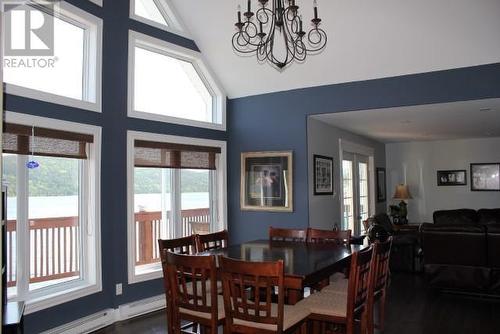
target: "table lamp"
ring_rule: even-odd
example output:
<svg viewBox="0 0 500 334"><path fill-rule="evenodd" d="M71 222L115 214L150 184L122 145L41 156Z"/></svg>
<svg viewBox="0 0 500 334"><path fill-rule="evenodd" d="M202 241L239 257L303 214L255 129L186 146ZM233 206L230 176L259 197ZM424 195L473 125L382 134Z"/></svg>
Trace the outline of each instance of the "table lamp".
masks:
<svg viewBox="0 0 500 334"><path fill-rule="evenodd" d="M407 219L407 203L404 201L412 198L412 197L410 193L408 185L402 184L398 184L396 187L395 192L392 199L401 200L399 204L399 223L401 224L405 224L408 222Z"/></svg>

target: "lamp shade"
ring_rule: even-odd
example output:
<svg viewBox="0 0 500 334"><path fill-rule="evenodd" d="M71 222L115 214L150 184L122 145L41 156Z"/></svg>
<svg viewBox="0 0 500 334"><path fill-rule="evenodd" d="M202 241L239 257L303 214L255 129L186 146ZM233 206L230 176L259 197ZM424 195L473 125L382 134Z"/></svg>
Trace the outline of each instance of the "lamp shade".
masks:
<svg viewBox="0 0 500 334"><path fill-rule="evenodd" d="M400 184L396 186L395 192L393 196L393 199L397 199L402 200L411 199L412 197L410 193L408 185L402 184Z"/></svg>

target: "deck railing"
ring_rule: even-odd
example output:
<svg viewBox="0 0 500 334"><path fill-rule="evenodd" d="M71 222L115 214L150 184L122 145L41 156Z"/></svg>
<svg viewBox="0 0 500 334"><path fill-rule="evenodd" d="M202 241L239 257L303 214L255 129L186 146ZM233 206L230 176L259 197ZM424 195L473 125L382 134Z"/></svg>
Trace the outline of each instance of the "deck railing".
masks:
<svg viewBox="0 0 500 334"><path fill-rule="evenodd" d="M163 229L170 225L170 212L167 210L167 224L161 224L161 218L162 212L141 212L135 213L136 229L136 265L141 265L154 263L159 261L160 255L157 242L162 234L169 235ZM202 208L198 209L181 210L181 235L187 235L197 233L201 234L209 232L210 213L208 208Z"/></svg>
<svg viewBox="0 0 500 334"><path fill-rule="evenodd" d="M30 247L30 278L29 283L37 283L72 277L78 277L80 273L80 247L78 217L62 217L58 218L29 219ZM140 265L154 263L159 261L159 253L157 241L163 233L162 229L170 225L170 218L168 218L166 224L161 223L161 212L135 212L136 230L136 265ZM181 215L182 222L181 226L183 235L189 235L193 233L205 233L209 231L210 214L208 208L182 210ZM8 287L16 286L16 237L16 220L7 220L7 283ZM170 217L170 211L166 216Z"/></svg>

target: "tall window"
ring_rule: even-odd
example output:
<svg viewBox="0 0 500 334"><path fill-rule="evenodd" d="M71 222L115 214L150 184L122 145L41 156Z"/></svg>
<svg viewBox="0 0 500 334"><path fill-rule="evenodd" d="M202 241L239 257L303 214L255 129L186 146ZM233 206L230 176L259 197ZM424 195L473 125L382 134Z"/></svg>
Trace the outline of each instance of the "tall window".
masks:
<svg viewBox="0 0 500 334"><path fill-rule="evenodd" d="M8 40L12 40L12 47L27 52L14 55L4 54L4 80L7 84L6 92L18 95L92 110L100 112L100 85L101 20L75 7L64 2L59 2L54 7L34 6L21 6L10 9L7 13L10 24L10 29L1 29L10 33ZM53 50L46 56L30 56L30 48L36 46L40 48L50 48L50 43L39 39L32 33L29 41L25 37L26 23L32 21L36 23L53 24L53 34L44 38L53 42Z"/></svg>
<svg viewBox="0 0 500 334"><path fill-rule="evenodd" d="M92 292L100 288L98 269L96 231L98 222L93 195L96 189L94 175L96 171L95 160L97 153L93 134L70 132L48 128L6 123L3 138L3 176L8 187L7 208L7 281L9 299L26 301L29 306L37 308L35 301L46 300L57 296L61 302L66 300L63 295L67 292L91 287Z"/></svg>
<svg viewBox="0 0 500 334"><path fill-rule="evenodd" d="M136 281L160 276L159 252L157 248L157 239L171 239L196 234L202 234L219 231L225 228L224 217L224 172L221 143L216 142L216 146L201 145L137 139L132 132L129 136L129 146L132 146L133 157L129 157L129 168L133 168L128 174L133 180L133 189L129 189L130 206L129 211L129 258L133 259L129 264L129 280Z"/></svg>
<svg viewBox="0 0 500 334"><path fill-rule="evenodd" d="M186 49L133 32L130 34L129 55L129 116L188 125L220 129L224 129L225 98L215 81L201 60L199 53Z"/></svg>
<svg viewBox="0 0 500 334"><path fill-rule="evenodd" d="M370 213L370 201L372 196L369 186L369 157L364 155L347 152L343 152L342 171L342 192L343 224L343 228L351 229L355 235L365 233L362 222L368 218Z"/></svg>

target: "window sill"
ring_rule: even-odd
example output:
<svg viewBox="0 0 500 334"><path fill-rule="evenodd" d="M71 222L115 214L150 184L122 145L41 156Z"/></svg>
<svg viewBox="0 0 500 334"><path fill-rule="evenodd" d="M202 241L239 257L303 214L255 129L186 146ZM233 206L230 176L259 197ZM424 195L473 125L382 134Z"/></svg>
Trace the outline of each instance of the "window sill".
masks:
<svg viewBox="0 0 500 334"><path fill-rule="evenodd" d="M29 88L22 87L14 84L5 83L5 93L19 96L46 102L77 108L95 112L101 112L101 106L99 102L91 102L67 97L51 93L49 93Z"/></svg>
<svg viewBox="0 0 500 334"><path fill-rule="evenodd" d="M132 110L128 112L128 117L148 120L168 123L195 127L202 128L217 130L222 131L226 131L226 127L225 124L215 123L186 119L176 117L157 114L139 111Z"/></svg>
<svg viewBox="0 0 500 334"><path fill-rule="evenodd" d="M163 273L161 267L155 266L150 268L144 269L139 271L139 273L135 273L130 276L129 279L128 283L130 284L143 282L151 280L158 279L163 277Z"/></svg>
<svg viewBox="0 0 500 334"><path fill-rule="evenodd" d="M102 288L100 284L86 284L49 294L42 297L35 298L26 301L26 307L25 314L33 313L49 308L77 299L96 293L101 292Z"/></svg>

